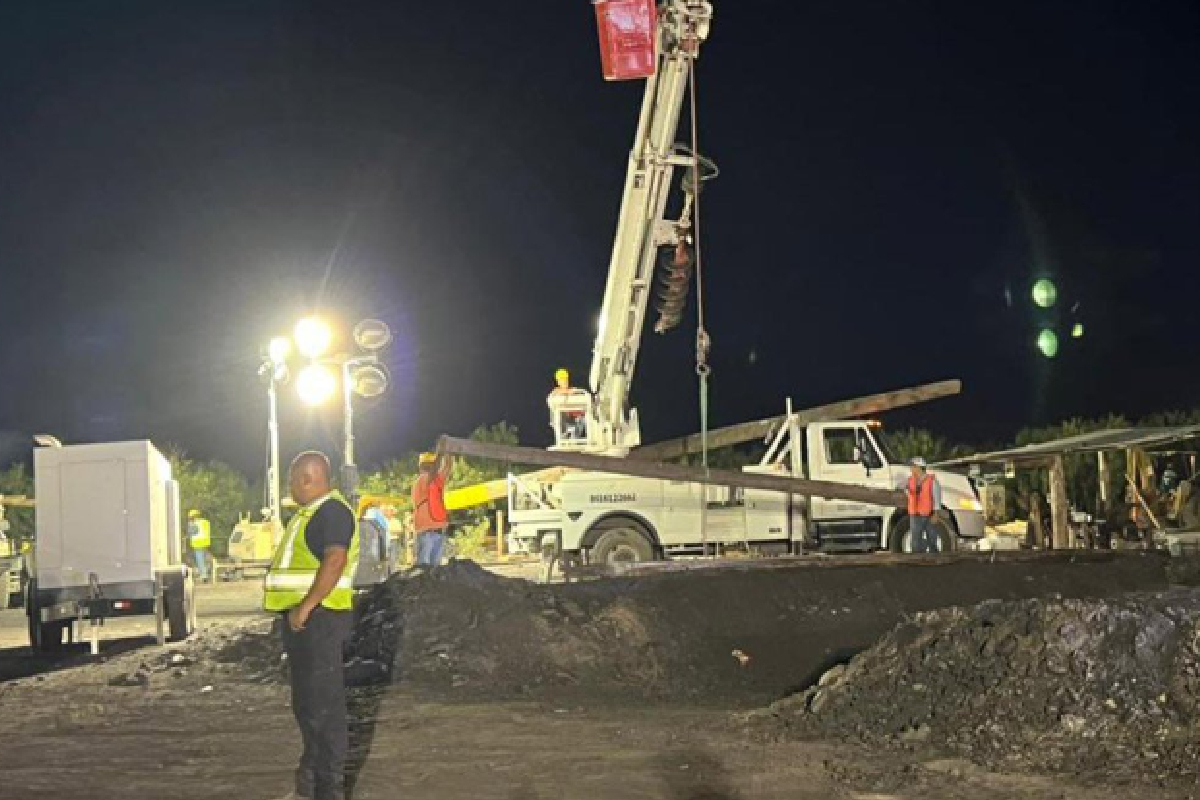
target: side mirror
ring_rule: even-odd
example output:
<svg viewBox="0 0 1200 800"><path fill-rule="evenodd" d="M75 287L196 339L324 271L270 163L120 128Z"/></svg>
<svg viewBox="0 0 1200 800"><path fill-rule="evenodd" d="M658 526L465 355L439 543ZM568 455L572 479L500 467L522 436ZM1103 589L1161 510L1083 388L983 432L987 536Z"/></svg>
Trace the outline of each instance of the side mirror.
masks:
<svg viewBox="0 0 1200 800"><path fill-rule="evenodd" d="M867 456L867 452L864 448L856 446L853 451L854 460L864 468L867 476L870 477L872 471L872 467Z"/></svg>

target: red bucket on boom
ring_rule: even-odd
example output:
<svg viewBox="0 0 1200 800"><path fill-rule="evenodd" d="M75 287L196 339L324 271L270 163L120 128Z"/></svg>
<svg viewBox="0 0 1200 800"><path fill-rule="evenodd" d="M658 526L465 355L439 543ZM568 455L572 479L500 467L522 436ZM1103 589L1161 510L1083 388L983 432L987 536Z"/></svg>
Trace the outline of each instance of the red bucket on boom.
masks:
<svg viewBox="0 0 1200 800"><path fill-rule="evenodd" d="M606 80L624 80L646 78L654 74L656 67L656 34L657 20L655 0L594 0L594 7L597 19L603 73Z"/></svg>

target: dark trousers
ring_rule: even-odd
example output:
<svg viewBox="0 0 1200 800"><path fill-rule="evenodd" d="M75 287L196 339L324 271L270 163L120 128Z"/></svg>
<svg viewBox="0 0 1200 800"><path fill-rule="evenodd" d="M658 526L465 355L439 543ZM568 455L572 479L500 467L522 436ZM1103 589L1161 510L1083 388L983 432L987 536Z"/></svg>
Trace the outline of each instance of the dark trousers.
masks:
<svg viewBox="0 0 1200 800"><path fill-rule="evenodd" d="M352 629L352 613L319 607L313 611L303 631L292 632L284 615L282 627L283 646L288 658L292 695L292 709L302 735L303 751L295 779L296 794L315 800L340 800L344 795L344 771L349 743L346 695L343 664L344 650Z"/></svg>
<svg viewBox="0 0 1200 800"><path fill-rule="evenodd" d="M910 519L912 538L912 553L930 553L937 552L938 546L936 539L937 533L931 525L932 519L928 516L913 515Z"/></svg>

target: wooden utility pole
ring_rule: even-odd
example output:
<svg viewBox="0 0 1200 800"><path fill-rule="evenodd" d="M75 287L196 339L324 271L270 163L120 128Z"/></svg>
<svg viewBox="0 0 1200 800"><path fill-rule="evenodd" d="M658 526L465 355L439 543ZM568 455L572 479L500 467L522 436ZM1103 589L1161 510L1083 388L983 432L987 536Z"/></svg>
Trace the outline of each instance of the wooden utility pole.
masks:
<svg viewBox="0 0 1200 800"><path fill-rule="evenodd" d="M938 382L856 398L794 412L792 416L800 426L815 422L850 418L879 413L961 393L961 380L947 380ZM730 426L709 431L707 435L708 450L713 450L767 438L780 424L787 423L787 414ZM696 434L635 448L630 454L630 458L648 461L669 461L700 453L702 448L701 435Z"/></svg>
<svg viewBox="0 0 1200 800"><path fill-rule="evenodd" d="M737 471L695 468L629 459L488 443L445 436L441 436L437 448L439 453L462 456L470 456L503 462L541 466L559 466L589 471L636 476L645 478L754 489L868 503L883 506L902 507L906 502L905 493L827 481L817 481Z"/></svg>
<svg viewBox="0 0 1200 800"><path fill-rule="evenodd" d="M1053 457L1050 470L1050 501L1053 548L1058 549L1066 549L1071 547L1069 523L1069 506L1066 489L1064 459L1061 454Z"/></svg>

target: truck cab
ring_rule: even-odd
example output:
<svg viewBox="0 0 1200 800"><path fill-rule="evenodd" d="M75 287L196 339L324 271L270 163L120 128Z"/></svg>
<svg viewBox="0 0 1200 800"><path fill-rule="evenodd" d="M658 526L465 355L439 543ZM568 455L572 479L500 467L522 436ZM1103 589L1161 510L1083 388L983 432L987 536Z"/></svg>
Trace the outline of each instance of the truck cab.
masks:
<svg viewBox="0 0 1200 800"><path fill-rule="evenodd" d="M809 424L801 433L806 460L804 477L904 492L910 476L910 467L896 457L889 446L882 426L874 421L835 421ZM831 500L813 497L809 544L825 552L862 551L887 548L897 552L911 552L911 542L907 539L908 527L907 511L844 500ZM942 550L962 544L969 546L984 535L983 507L974 486L966 476L942 470L932 469L942 489L942 529L939 533Z"/></svg>

